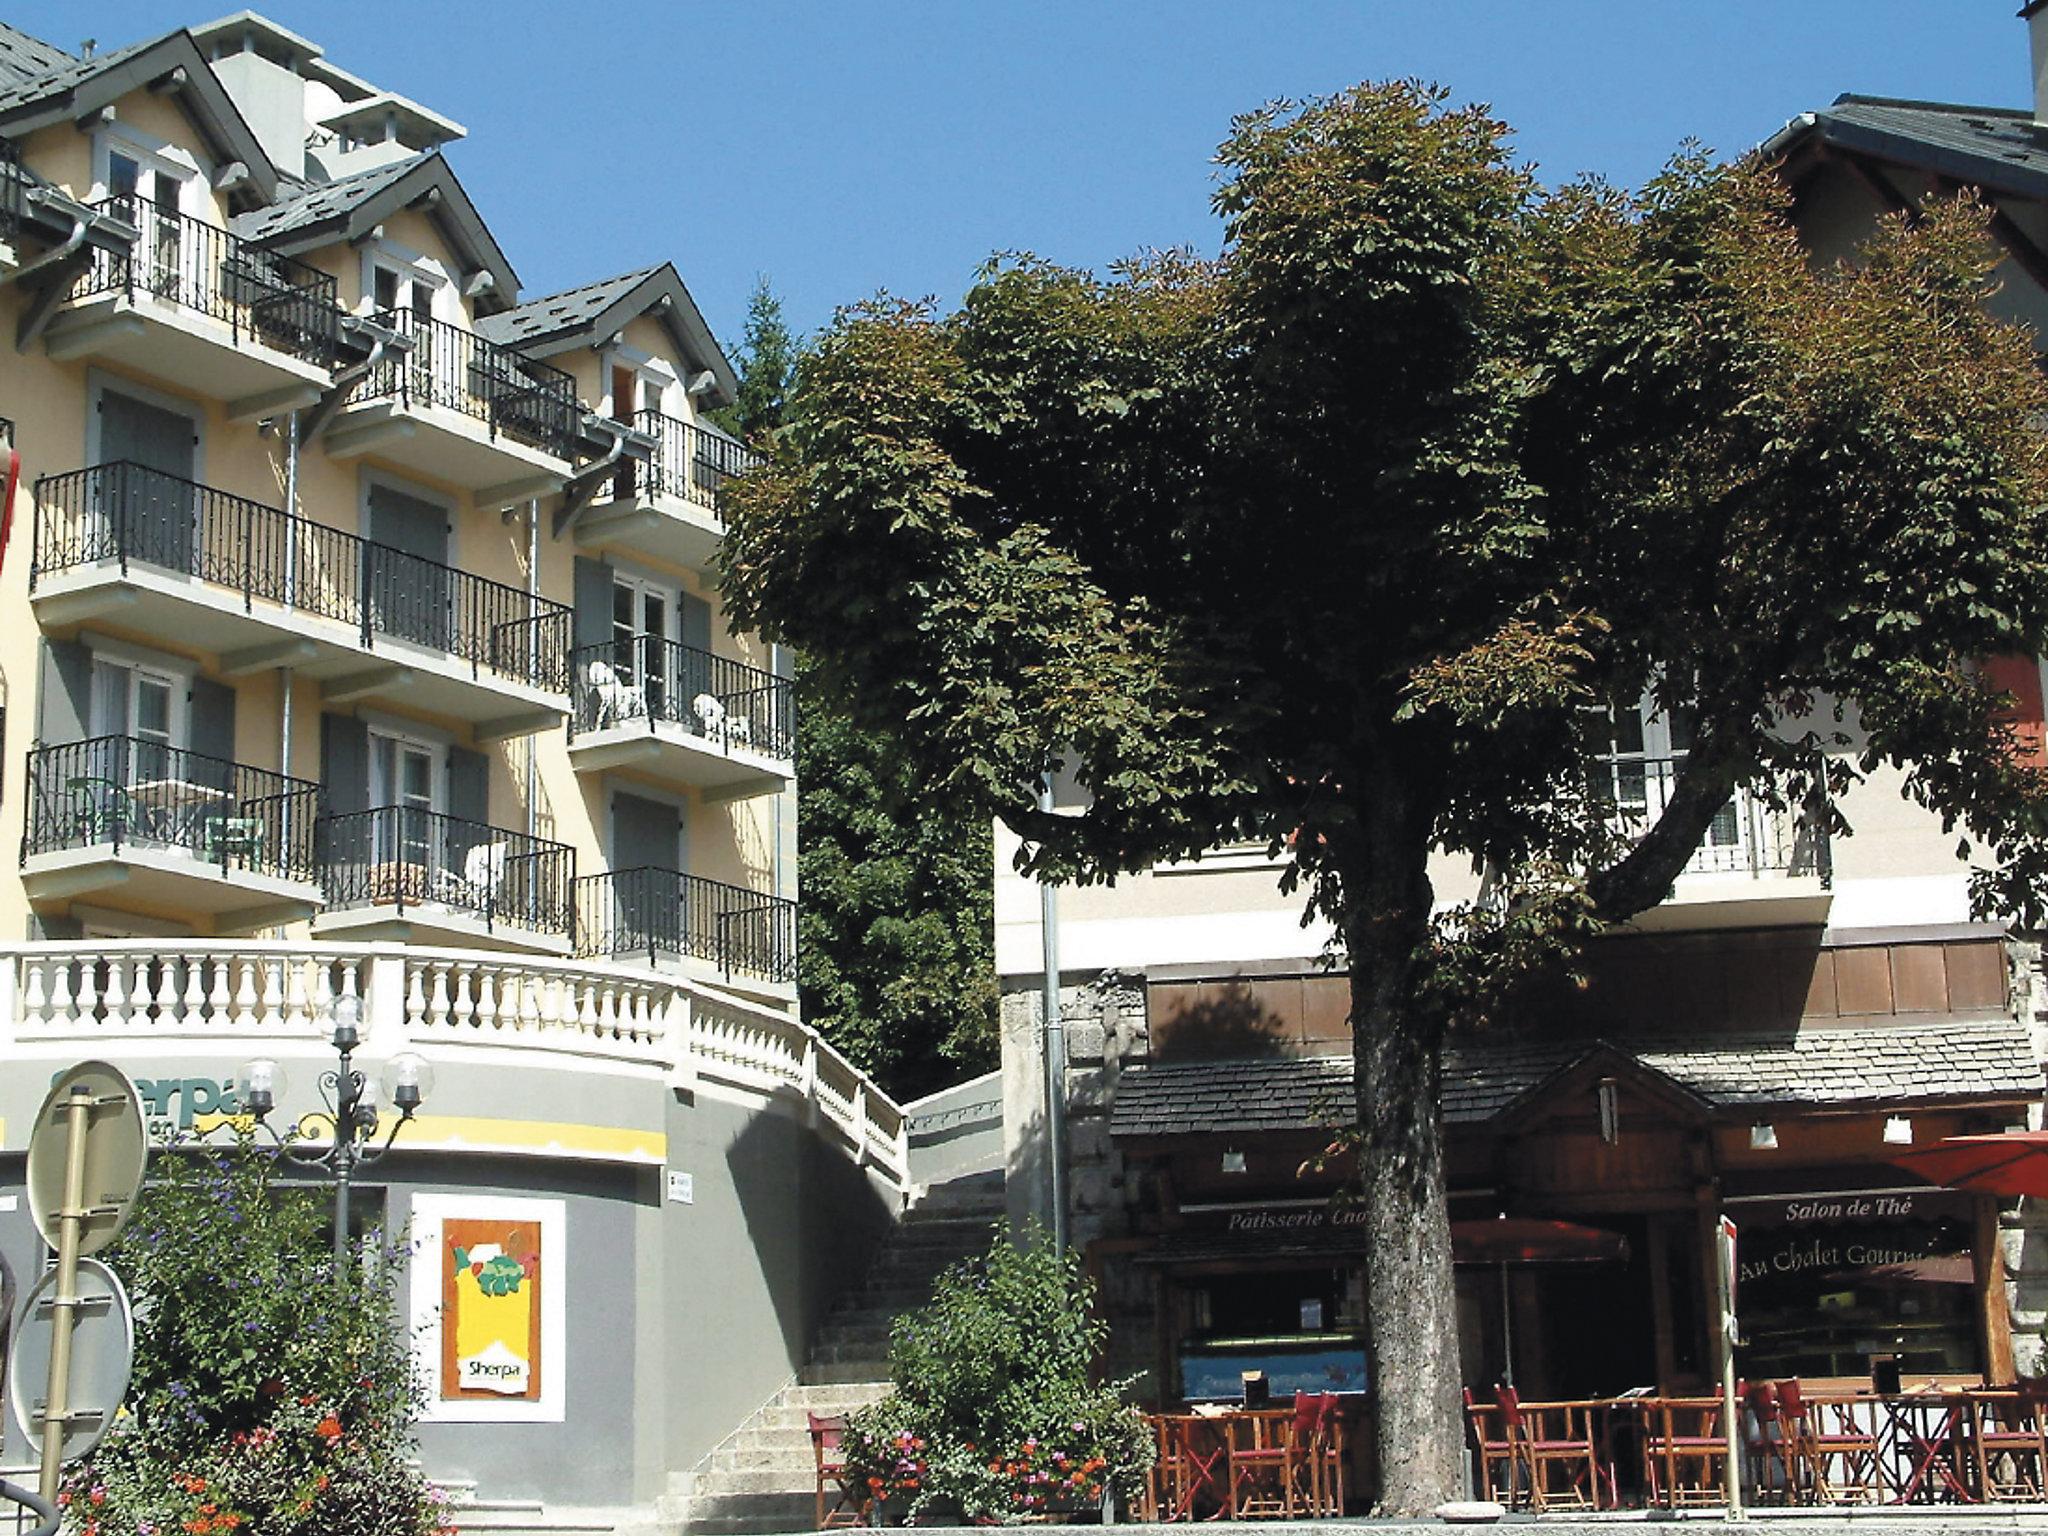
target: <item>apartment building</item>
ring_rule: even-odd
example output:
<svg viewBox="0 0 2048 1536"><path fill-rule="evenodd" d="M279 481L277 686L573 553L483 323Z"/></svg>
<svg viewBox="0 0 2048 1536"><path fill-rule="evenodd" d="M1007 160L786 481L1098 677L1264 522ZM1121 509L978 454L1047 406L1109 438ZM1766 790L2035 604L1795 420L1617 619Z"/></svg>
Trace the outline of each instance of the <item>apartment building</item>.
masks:
<svg viewBox="0 0 2048 1536"><path fill-rule="evenodd" d="M1841 806L1855 835L1829 840L1819 806L1773 807L1744 793L1728 804L1665 902L1594 946L1585 991L1564 989L1449 1045L1444 1100L1464 1381L1482 1391L1507 1374L1528 1396L1572 1399L1642 1388L1697 1390L1714 1370L1712 1232L1725 1215L1740 1231L1743 1373L1867 1385L1875 1357L1895 1358L1906 1380L2001 1380L2040 1369L2045 1267L2032 1216L1926 1185L1888 1159L1952 1133L2040 1123L2043 996L2038 937L1974 919L1955 840L1879 773ZM1057 892L1071 1221L1111 1299L1115 1356L1163 1401L1236 1396L1242 1370L1263 1369L1273 1391L1371 1388L1360 1255L1372 1234L1331 1201L1342 1175L1314 1161L1352 1106L1347 982L1324 964L1333 936L1276 886L1282 863L1261 846L1227 847L1115 883ZM2039 89L2034 109L2010 110L1848 97L1792 121L1763 151L1783 172L1815 261L1847 258L1879 219L1968 185L1991 201L2003 257L1991 305L2048 335L2048 7L2029 6ZM1040 890L1014 874L1015 839L998 831L994 893L1011 1197L1020 1214L1045 1200ZM1659 812L1688 747L1684 721L1624 708L1614 712L1601 774L1617 821L1642 827ZM1986 670L2019 700L2032 741L2040 742L2042 668L2027 658L1989 658ZM1445 905L1477 895L1475 871L1440 857L1431 873Z"/></svg>
<svg viewBox="0 0 2048 1536"><path fill-rule="evenodd" d="M726 622L714 577L721 483L751 460L706 414L732 398L736 377L678 271L664 262L532 298L446 156L461 124L333 63L318 44L248 11L107 52L77 54L0 25L0 417L22 472L0 568L0 676L5 688L0 844L20 853L0 878L0 1241L33 1272L33 1240L16 1194L35 1107L53 1072L85 1055L122 1065L165 1130L202 1134L238 1110L241 1063L260 1054L285 1066L281 1121L314 1111L337 1003L354 998L370 1063L410 1048L437 1068L435 1089L390 1156L368 1208L424 1244L414 1291L433 1375L427 1466L483 1498L591 1508L649 1500L790 1376L819 1309L902 1205L902 1114L796 1017L793 715L786 658ZM518 1393L476 1387L443 1361L436 1233L480 1220L523 1232L544 1278Z"/></svg>

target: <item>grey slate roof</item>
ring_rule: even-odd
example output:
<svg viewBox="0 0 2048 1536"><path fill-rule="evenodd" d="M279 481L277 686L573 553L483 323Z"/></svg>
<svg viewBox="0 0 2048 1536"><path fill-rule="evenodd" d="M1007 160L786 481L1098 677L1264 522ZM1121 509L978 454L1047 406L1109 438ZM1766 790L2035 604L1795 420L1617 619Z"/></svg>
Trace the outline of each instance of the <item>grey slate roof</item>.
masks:
<svg viewBox="0 0 2048 1536"><path fill-rule="evenodd" d="M29 79L55 70L72 60L72 55L59 48L0 22L0 89L9 89Z"/></svg>
<svg viewBox="0 0 2048 1536"><path fill-rule="evenodd" d="M60 52L59 61L35 73L20 76L0 91L0 112L51 95L69 90L158 44L164 39L154 38L87 59L79 59Z"/></svg>
<svg viewBox="0 0 2048 1536"><path fill-rule="evenodd" d="M602 312L629 294L632 289L661 270L659 264L522 303L514 308L476 320L476 330L492 341L514 346L591 323Z"/></svg>
<svg viewBox="0 0 2048 1536"><path fill-rule="evenodd" d="M400 178L432 155L430 151L318 185L301 183L295 195L233 219L234 232L257 243L345 214Z"/></svg>
<svg viewBox="0 0 2048 1536"><path fill-rule="evenodd" d="M1830 107L1814 113L1814 132L1828 145L2020 195L2048 200L2048 131L2034 122L2030 111L1844 94Z"/></svg>
<svg viewBox="0 0 2048 1536"><path fill-rule="evenodd" d="M2007 1019L1977 1022L1942 1020L1879 1027L1636 1042L1624 1052L1718 1108L1803 1104L1836 1107L1945 1099L2017 1098L2040 1095L2044 1080L2024 1027ZM1353 1068L1349 1056L1157 1065L1127 1070L1119 1081L1111 1109L1111 1132L1120 1137L1291 1130L1341 1123L1349 1117ZM1496 1115L1553 1074L1599 1048L1602 1041L1464 1044L1446 1049L1443 1106L1447 1123L1479 1123Z"/></svg>

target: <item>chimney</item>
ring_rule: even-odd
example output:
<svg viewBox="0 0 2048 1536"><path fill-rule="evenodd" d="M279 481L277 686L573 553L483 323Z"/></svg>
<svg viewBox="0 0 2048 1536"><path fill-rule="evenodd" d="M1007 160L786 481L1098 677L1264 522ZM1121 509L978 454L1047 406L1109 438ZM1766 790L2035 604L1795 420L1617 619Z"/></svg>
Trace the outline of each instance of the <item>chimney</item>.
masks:
<svg viewBox="0 0 2048 1536"><path fill-rule="evenodd" d="M2048 0L2027 0L2018 14L2026 21L2029 31L2033 113L2036 123L2048 124Z"/></svg>

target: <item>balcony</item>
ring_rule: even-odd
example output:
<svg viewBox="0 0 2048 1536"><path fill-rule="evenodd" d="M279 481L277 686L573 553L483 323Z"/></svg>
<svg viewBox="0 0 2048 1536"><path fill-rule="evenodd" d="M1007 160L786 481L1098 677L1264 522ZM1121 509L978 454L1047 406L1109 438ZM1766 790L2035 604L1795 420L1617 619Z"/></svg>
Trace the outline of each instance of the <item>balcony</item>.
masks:
<svg viewBox="0 0 2048 1536"><path fill-rule="evenodd" d="M744 663L648 635L577 650L571 656L570 757L580 771L633 767L671 783L696 786L718 801L782 792L794 782L793 702L789 681Z"/></svg>
<svg viewBox="0 0 2048 1536"><path fill-rule="evenodd" d="M395 332L397 343L355 388L325 436L326 451L337 459L372 453L404 469L471 489L486 505L505 505L560 490L575 452L582 413L571 374L530 359L459 327L407 311L386 311L370 317L372 324Z"/></svg>
<svg viewBox="0 0 2048 1536"><path fill-rule="evenodd" d="M527 834L412 807L393 806L322 818L317 827L317 849L327 908L313 924L321 937L467 943L569 952L573 929L574 849Z"/></svg>
<svg viewBox="0 0 2048 1536"><path fill-rule="evenodd" d="M27 764L28 803L21 872L31 901L49 901L119 889L120 902L212 917L226 927L266 926L304 916L321 902L313 842L319 785L150 740L121 735L32 749Z"/></svg>
<svg viewBox="0 0 2048 1536"><path fill-rule="evenodd" d="M18 264L18 243L26 195L26 182L20 163L18 146L12 140L0 140L0 276L12 272Z"/></svg>
<svg viewBox="0 0 2048 1536"><path fill-rule="evenodd" d="M632 428L653 438L656 450L648 461L623 465L606 499L593 506L576 525L576 542L588 548L625 548L698 571L709 569L725 531L719 512L719 497L724 481L757 465L759 456L731 440L657 411L641 411L629 418Z"/></svg>
<svg viewBox="0 0 2048 1536"><path fill-rule="evenodd" d="M215 226L128 196L89 204L93 211L136 229L136 237L126 251L93 250L89 264L46 332L48 355L61 360L91 359L120 365L226 402L230 417L248 419L313 403L327 386L341 340L342 313L336 301L335 278L297 261L256 247Z"/></svg>
<svg viewBox="0 0 2048 1536"><path fill-rule="evenodd" d="M694 965L727 981L738 979L793 987L796 974L796 905L793 901L664 868L641 867L582 877L576 882L577 954L641 960L658 969L671 964Z"/></svg>
<svg viewBox="0 0 2048 1536"><path fill-rule="evenodd" d="M1775 805L1746 791L1738 791L1712 821L1701 844L1663 904L1635 918L1633 926L1655 929L1798 925L1825 921L1831 902L1831 863L1825 816L1819 809ZM1610 828L1626 838L1639 838L1665 811L1683 765L1683 758L1619 757L1602 761L1591 770L1590 789L1595 803L1607 807Z"/></svg>
<svg viewBox="0 0 2048 1536"><path fill-rule="evenodd" d="M567 707L569 610L558 604L273 508L125 461L38 480L35 543L29 585L38 620L48 628L101 619L169 636L215 654L228 675L288 664L317 679L329 703L380 699L470 722L483 737L511 735L553 724Z"/></svg>

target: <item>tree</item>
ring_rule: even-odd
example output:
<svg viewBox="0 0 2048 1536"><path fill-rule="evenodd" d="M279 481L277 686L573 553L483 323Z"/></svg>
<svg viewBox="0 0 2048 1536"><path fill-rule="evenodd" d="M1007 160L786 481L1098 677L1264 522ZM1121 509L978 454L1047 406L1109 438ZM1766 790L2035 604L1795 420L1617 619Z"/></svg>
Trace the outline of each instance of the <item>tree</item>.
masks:
<svg viewBox="0 0 2048 1536"><path fill-rule="evenodd" d="M1452 1491L1460 1446L1451 1268L1438 1098L1444 1031L1509 1013L1519 986L1563 963L1595 932L1661 900L1734 790L1808 805L1882 763L1904 766L1909 795L1991 846L1975 897L2031 919L2048 859L2042 771L2026 766L1972 658L2039 648L2048 619L2044 387L2027 337L1982 311L1991 262L1981 209L1962 200L1883 228L1856 266L1809 264L1769 169L1684 153L1637 195L1590 183L1546 193L1509 156L1506 125L1417 84L1385 84L1241 116L1221 151L1221 255L1151 254L1100 278L1020 256L991 263L954 314L882 298L844 314L807 355L773 465L735 495L725 553L727 594L740 613L807 648L864 722L887 722L924 773L1000 816L1026 840L1025 868L1094 881L1245 836L1291 851L1290 879L1340 935L1352 993L1360 1199L1376 1239L1366 1260L1383 1507L1420 1514ZM1589 787L1602 705L1649 696L1690 718L1693 746L1654 825L1626 828ZM1442 848L1486 867L1488 897L1436 910L1427 859ZM1071 759L1094 797L1085 815L1041 815L1033 792L1055 758Z"/></svg>
<svg viewBox="0 0 2048 1536"><path fill-rule="evenodd" d="M996 1058L996 986L993 972L990 821L931 793L890 731L857 727L817 667L804 658L797 667L799 822L799 986L805 1020L901 1099L914 1097L989 1068Z"/></svg>
<svg viewBox="0 0 2048 1536"><path fill-rule="evenodd" d="M760 275L751 294L742 338L740 379L733 403L710 413L716 425L750 443L758 443L781 422L795 366L796 345L783 317L781 305L765 275Z"/></svg>
<svg viewBox="0 0 2048 1536"><path fill-rule="evenodd" d="M996 991L993 971L990 869L993 843L987 816L934 793L886 729L856 727L835 688L800 658L795 677L798 782L799 992L805 1018L849 1058L900 1097L914 1097L990 1067L996 1059ZM766 444L780 425L799 353L765 277L754 288L742 345L738 397L721 423L755 444Z"/></svg>

